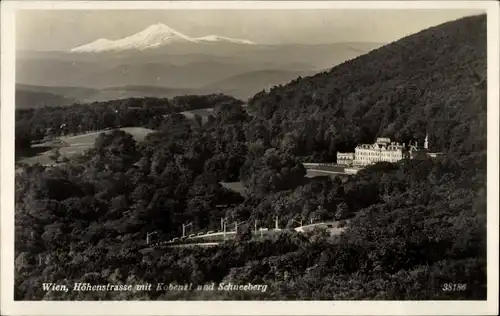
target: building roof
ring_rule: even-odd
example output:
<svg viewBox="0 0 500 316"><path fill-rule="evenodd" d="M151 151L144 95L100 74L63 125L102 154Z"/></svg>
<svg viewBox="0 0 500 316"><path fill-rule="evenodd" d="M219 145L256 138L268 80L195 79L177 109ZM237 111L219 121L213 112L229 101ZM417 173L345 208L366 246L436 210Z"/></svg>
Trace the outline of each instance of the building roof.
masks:
<svg viewBox="0 0 500 316"><path fill-rule="evenodd" d="M404 146L398 143L397 143L391 142L393 143L383 143L365 144L361 144L355 147L358 149L366 149L391 150L395 150L393 151L404 149Z"/></svg>

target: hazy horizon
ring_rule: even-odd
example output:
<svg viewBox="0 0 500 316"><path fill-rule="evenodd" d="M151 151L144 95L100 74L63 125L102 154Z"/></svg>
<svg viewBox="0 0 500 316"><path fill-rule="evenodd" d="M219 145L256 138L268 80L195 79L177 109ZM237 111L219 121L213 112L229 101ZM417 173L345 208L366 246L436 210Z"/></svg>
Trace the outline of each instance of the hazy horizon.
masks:
<svg viewBox="0 0 500 316"><path fill-rule="evenodd" d="M37 51L62 51L103 38L114 40L134 34L153 24L162 23L186 35L193 37L200 37L213 34L249 40L263 45L296 44L318 45L340 42L356 42L389 43L427 28L464 17L484 13L478 10L449 10L445 9L425 10L347 10L331 9L325 10L171 10L154 11L150 10L59 10L43 10L19 11L16 16L16 49L20 51L30 50Z"/></svg>

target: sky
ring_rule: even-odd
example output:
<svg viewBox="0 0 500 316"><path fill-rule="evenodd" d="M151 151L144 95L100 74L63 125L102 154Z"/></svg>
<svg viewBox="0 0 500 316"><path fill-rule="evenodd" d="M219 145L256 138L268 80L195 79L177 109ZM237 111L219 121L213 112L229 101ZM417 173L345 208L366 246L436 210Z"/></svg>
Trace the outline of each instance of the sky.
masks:
<svg viewBox="0 0 500 316"><path fill-rule="evenodd" d="M476 10L364 10L327 9L329 10L254 10L250 11L218 10L123 10L119 11L111 10L55 10L19 11L16 16L16 50L67 50L103 37L113 40L134 34L153 24L162 23L188 36L199 37L214 34L230 37L246 39L263 44L322 44L340 42L367 42L388 43L432 26L463 17L484 13Z"/></svg>

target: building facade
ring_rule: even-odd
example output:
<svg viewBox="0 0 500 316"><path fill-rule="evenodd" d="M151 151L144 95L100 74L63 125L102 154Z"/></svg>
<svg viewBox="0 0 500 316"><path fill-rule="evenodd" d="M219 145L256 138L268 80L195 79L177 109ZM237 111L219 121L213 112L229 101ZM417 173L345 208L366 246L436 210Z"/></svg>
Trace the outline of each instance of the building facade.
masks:
<svg viewBox="0 0 500 316"><path fill-rule="evenodd" d="M428 137L427 135L423 147L419 147L417 142L408 145L395 142L392 142L390 138L377 138L376 142L372 144L361 144L356 147L354 153L337 153L337 164L344 166L364 167L379 162L389 162L394 163L406 158L413 159L417 159L429 156L428 147Z"/></svg>
<svg viewBox="0 0 500 316"><path fill-rule="evenodd" d="M337 163L338 165L347 166L352 165L353 160L354 162L354 157L355 153L342 153L338 152L337 155Z"/></svg>

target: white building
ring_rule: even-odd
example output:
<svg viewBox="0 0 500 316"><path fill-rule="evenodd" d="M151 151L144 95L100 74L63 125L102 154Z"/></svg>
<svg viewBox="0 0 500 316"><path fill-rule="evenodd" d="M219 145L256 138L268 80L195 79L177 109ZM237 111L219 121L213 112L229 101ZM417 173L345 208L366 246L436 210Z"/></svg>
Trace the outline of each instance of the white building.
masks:
<svg viewBox="0 0 500 316"><path fill-rule="evenodd" d="M418 143L408 145L392 142L390 138L377 138L376 142L372 144L361 144L356 147L354 153L337 153L337 164L347 166L364 167L379 162L389 162L394 163L406 158L415 159L429 156L428 147L428 136L426 136L423 148L418 147Z"/></svg>
<svg viewBox="0 0 500 316"><path fill-rule="evenodd" d="M355 153L344 153L338 152L337 155L337 164L340 165L347 166L352 165L353 160L354 162L354 157Z"/></svg>
<svg viewBox="0 0 500 316"><path fill-rule="evenodd" d="M384 161L389 162L396 162L403 159L406 155L406 149L404 144L397 143L393 142L388 138L378 138L374 144L364 144L358 145L355 149L355 156L353 161L353 165L358 166L366 166L375 163Z"/></svg>

